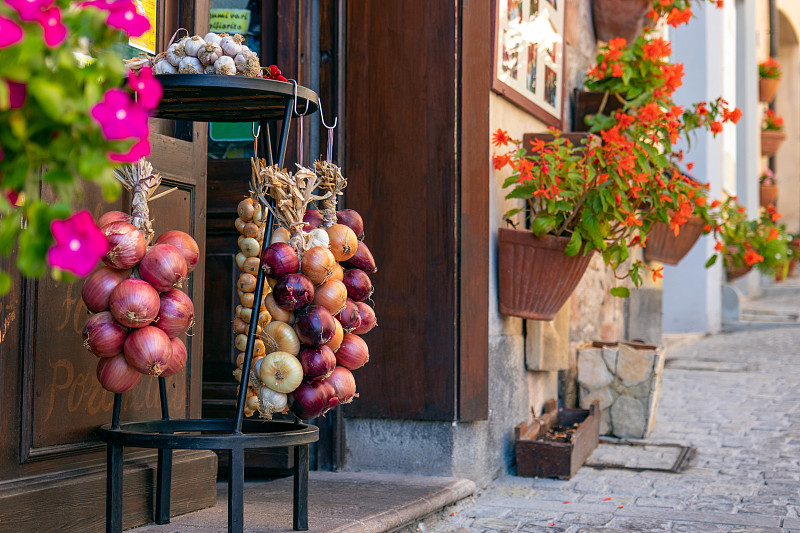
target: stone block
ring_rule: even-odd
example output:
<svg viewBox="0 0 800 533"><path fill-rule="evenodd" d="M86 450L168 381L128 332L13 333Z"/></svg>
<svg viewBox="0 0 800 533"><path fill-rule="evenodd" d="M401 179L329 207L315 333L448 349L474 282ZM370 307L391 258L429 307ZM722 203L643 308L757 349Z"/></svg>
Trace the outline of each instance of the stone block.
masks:
<svg viewBox="0 0 800 533"><path fill-rule="evenodd" d="M616 369L616 374L622 381L625 386L631 386L643 382L651 375L656 354L654 350L635 349L629 345L623 344L618 345L618 353Z"/></svg>
<svg viewBox="0 0 800 533"><path fill-rule="evenodd" d="M591 405L595 400L599 401L599 405L600 409L605 409L611 406L614 401L614 396L610 388L606 387L601 389L596 389L588 394L581 396L580 405L581 409L589 409Z"/></svg>
<svg viewBox="0 0 800 533"><path fill-rule="evenodd" d="M639 400L626 396L620 396L610 408L611 420L614 435L623 438L645 438L647 421L645 415L645 407Z"/></svg>
<svg viewBox="0 0 800 533"><path fill-rule="evenodd" d="M578 368L578 379L579 383L591 391L600 388L605 387L613 382L613 376L609 371L602 356L602 350L598 348L584 348L579 351L577 364Z"/></svg>
<svg viewBox="0 0 800 533"><path fill-rule="evenodd" d="M602 355L608 369L611 373L615 373L617 364L618 352L617 348L614 346L606 346L602 348Z"/></svg>

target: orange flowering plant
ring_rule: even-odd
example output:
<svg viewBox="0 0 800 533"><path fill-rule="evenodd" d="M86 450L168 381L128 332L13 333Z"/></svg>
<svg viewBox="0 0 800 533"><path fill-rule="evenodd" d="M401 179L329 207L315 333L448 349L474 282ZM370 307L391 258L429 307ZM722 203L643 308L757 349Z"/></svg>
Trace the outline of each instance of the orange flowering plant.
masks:
<svg viewBox="0 0 800 533"><path fill-rule="evenodd" d="M510 165L512 173L503 186L513 188L506 198L525 199L525 208L510 210L506 219L524 210L535 235L551 234L570 237L567 255L596 249L616 272L619 266L627 264L627 272L621 278L629 276L636 287L640 285L647 266L640 260L628 262L630 249L638 245L646 247L647 235L657 222L667 223L676 235L693 214L703 218L706 232L711 232L713 219L708 210L707 187L681 172L683 154L675 146L679 139L688 139L689 133L701 127L717 135L725 122L738 122L741 111L729 108L724 100L696 104L687 109L675 104L671 95L682 84L683 66L666 61L671 49L668 41L644 34L628 47L624 39L613 39L600 52L586 82L587 89L605 91L604 105L610 97L624 105L611 116L600 112L589 120L593 136L575 148L556 132L551 142L537 141L526 147L499 129L493 136L495 146L513 146L511 152L494 154L494 167L498 170ZM611 294L627 297L629 290L617 286ZM660 268L653 276L660 277ZM691 162L684 167L691 170Z"/></svg>
<svg viewBox="0 0 800 533"><path fill-rule="evenodd" d="M665 17L667 23L674 27L687 23L692 18L692 12L691 8L692 0L653 0L652 10L648 13L648 17L655 20L661 17ZM707 0L713 3L719 8L723 8L724 0Z"/></svg>
<svg viewBox="0 0 800 533"><path fill-rule="evenodd" d="M762 124L762 130L769 131L779 131L783 130L784 124L784 119L780 116L775 113L772 109L767 109L764 116Z"/></svg>
<svg viewBox="0 0 800 533"><path fill-rule="evenodd" d="M718 255L722 255L724 267L730 269L754 266L765 274L772 275L786 270L792 256L791 243L792 238L784 226L776 223L782 217L773 205L761 209L759 218L755 220L748 220L744 208L738 202L734 195L728 198L719 205L719 209L715 214L715 233L717 240L715 249L719 253L712 256L707 263L708 267L716 262Z"/></svg>
<svg viewBox="0 0 800 533"><path fill-rule="evenodd" d="M759 74L760 78L771 79L779 79L781 76L781 72L779 64L774 58L770 57L758 64Z"/></svg>

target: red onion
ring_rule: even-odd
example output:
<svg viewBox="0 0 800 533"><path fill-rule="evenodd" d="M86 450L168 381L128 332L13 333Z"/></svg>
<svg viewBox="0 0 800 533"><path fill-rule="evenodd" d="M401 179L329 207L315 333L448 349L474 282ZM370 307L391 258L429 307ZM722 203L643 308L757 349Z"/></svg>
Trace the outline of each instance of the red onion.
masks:
<svg viewBox="0 0 800 533"><path fill-rule="evenodd" d="M293 274L298 272L300 268L299 260L295 249L287 243L277 242L268 246L264 251L262 267L267 276L277 279L288 274Z"/></svg>
<svg viewBox="0 0 800 533"><path fill-rule="evenodd" d="M344 271L343 282L347 289L348 297L355 301L362 301L371 296L373 289L371 281L366 273L359 269L355 268Z"/></svg>
<svg viewBox="0 0 800 533"><path fill-rule="evenodd" d="M278 306L288 311L292 311L304 307L312 301L314 296L314 290L313 283L305 276L301 274L287 274L279 279L273 288L272 294L274 299Z"/></svg>
<svg viewBox="0 0 800 533"><path fill-rule="evenodd" d="M102 229L106 225L113 222L122 221L131 223L131 216L123 212L119 211L109 211L100 216L97 222L97 226Z"/></svg>
<svg viewBox="0 0 800 533"><path fill-rule="evenodd" d="M322 214L316 209L307 209L303 217L303 220L306 224L303 229L304 231L308 232L315 228L321 227L323 219Z"/></svg>
<svg viewBox="0 0 800 533"><path fill-rule="evenodd" d="M173 289L160 295L160 307L155 326L162 330L171 338L177 337L187 331L194 321L194 313L193 304L189 296L177 289Z"/></svg>
<svg viewBox="0 0 800 533"><path fill-rule="evenodd" d="M127 363L142 374L159 376L167 366L172 355L172 345L170 340L162 330L152 326L149 326L132 331L124 343L124 353Z"/></svg>
<svg viewBox="0 0 800 533"><path fill-rule="evenodd" d="M356 302L348 298L346 301L345 307L336 316L345 332L351 332L360 326L361 324L360 314L357 307Z"/></svg>
<svg viewBox="0 0 800 533"><path fill-rule="evenodd" d="M369 354L367 345L361 338L354 334L350 333L346 333L340 347L335 353L337 364L351 370L355 370L361 367L369 361Z"/></svg>
<svg viewBox="0 0 800 533"><path fill-rule="evenodd" d="M142 279L150 284L161 293L181 286L188 272L187 265L180 250L169 244L156 244L147 251L139 266L139 272Z"/></svg>
<svg viewBox="0 0 800 533"><path fill-rule="evenodd" d="M171 339L170 340L172 348L172 356L164 369L162 370L161 377L169 377L179 372L185 367L188 357L188 353L185 345L181 339L176 337Z"/></svg>
<svg viewBox="0 0 800 533"><path fill-rule="evenodd" d="M289 394L288 402L290 410L299 418L303 420L308 420L313 419L325 414L329 410L339 404L334 388L324 380L319 380L312 382L303 382L296 390Z"/></svg>
<svg viewBox="0 0 800 533"><path fill-rule="evenodd" d="M176 230L172 230L164 233L156 239L156 244L168 244L173 246L179 250L187 264L187 272L192 272L195 268L199 260L200 253L198 244L191 236L184 232Z"/></svg>
<svg viewBox="0 0 800 533"><path fill-rule="evenodd" d="M326 346L308 347L302 350L299 355L299 359L303 367L304 379L312 381L325 378L329 376L336 366L336 359L332 350Z"/></svg>
<svg viewBox="0 0 800 533"><path fill-rule="evenodd" d="M359 240L364 239L364 224L361 216L357 211L350 209L336 211L337 223L347 226L353 230Z"/></svg>
<svg viewBox="0 0 800 533"><path fill-rule="evenodd" d="M146 326L154 320L158 314L160 303L158 292L147 282L139 279L125 279L112 292L109 299L109 308L115 319L123 325L132 328L141 328Z"/></svg>
<svg viewBox="0 0 800 533"><path fill-rule="evenodd" d="M127 329L118 323L108 311L104 311L93 315L88 319L83 329L84 347L98 357L112 357L122 353L125 340L127 336Z"/></svg>
<svg viewBox="0 0 800 533"><path fill-rule="evenodd" d="M105 358L101 358L98 362L96 373L97 378L103 388L113 393L123 393L133 388L141 378L141 374L128 364L122 353L113 357Z"/></svg>
<svg viewBox="0 0 800 533"><path fill-rule="evenodd" d="M117 285L130 276L130 270L119 270L108 267L101 267L86 278L82 290L82 298L87 307L90 311L97 312L105 311L109 309L109 298L112 292Z"/></svg>
<svg viewBox="0 0 800 533"><path fill-rule="evenodd" d="M376 315L373 309L367 304L363 302L357 302L356 304L360 318L361 324L353 330L353 334L362 335L367 333L377 325Z"/></svg>
<svg viewBox="0 0 800 533"><path fill-rule="evenodd" d="M354 397L358 396L356 392L356 382L351 372L346 368L341 366L337 366L326 380L334 389L340 404L346 404L351 402Z"/></svg>
<svg viewBox="0 0 800 533"><path fill-rule="evenodd" d="M368 274L373 274L377 272L377 268L373 257L370 251L364 242L359 241L355 254L347 261L348 265L361 270Z"/></svg>
<svg viewBox="0 0 800 533"><path fill-rule="evenodd" d="M333 338L335 331L335 323L333 317L328 310L321 306L315 305L311 305L299 311L296 318L295 327L298 337L302 343L312 346L321 346L328 342Z"/></svg>
<svg viewBox="0 0 800 533"><path fill-rule="evenodd" d="M102 227L102 231L108 239L110 247L109 251L102 259L105 264L116 269L129 269L134 267L141 261L145 254L146 250L146 242L144 237L140 231L134 226L128 222L122 221L114 221Z"/></svg>

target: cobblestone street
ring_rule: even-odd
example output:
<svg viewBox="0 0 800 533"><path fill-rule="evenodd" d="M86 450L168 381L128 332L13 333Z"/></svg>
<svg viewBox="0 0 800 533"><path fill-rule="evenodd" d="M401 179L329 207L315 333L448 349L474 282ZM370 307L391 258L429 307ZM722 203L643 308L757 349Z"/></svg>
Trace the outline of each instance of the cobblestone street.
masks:
<svg viewBox="0 0 800 533"><path fill-rule="evenodd" d="M773 326L764 323L740 327L739 331L700 338L669 349L663 379L663 394L654 431L647 442L689 445L696 448L696 455L681 473L583 468L569 481L504 476L472 499L464 501L416 526L421 533L459 532L463 533L500 531L592 533L599 532L800 532L800 323ZM800 310L796 287L787 287L787 291L751 303L754 309Z"/></svg>

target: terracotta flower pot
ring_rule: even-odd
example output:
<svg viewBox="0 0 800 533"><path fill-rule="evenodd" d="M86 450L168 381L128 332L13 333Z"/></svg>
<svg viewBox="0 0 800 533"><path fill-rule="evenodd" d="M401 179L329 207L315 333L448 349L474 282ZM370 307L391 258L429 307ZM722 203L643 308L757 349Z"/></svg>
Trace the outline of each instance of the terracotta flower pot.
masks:
<svg viewBox="0 0 800 533"><path fill-rule="evenodd" d="M798 259L796 257L795 259L791 259L788 266L788 271L787 276L789 277L793 277L797 268L798 263Z"/></svg>
<svg viewBox="0 0 800 533"><path fill-rule="evenodd" d="M597 39L607 42L614 38L619 37L625 38L629 44L634 40L648 23L647 13L652 9L653 0L592 0L592 12L594 27Z"/></svg>
<svg viewBox="0 0 800 533"><path fill-rule="evenodd" d="M779 186L775 185L760 185L760 205L764 207L775 204L777 199Z"/></svg>
<svg viewBox="0 0 800 533"><path fill-rule="evenodd" d="M702 233L704 223L701 217L692 216L680 229L679 234L676 236L666 223L658 223L653 226L648 236L644 250L644 257L649 261L657 261L676 266L680 261L692 248Z"/></svg>
<svg viewBox="0 0 800 533"><path fill-rule="evenodd" d="M777 92L780 81L780 78L759 78L759 101L770 103L774 98Z"/></svg>
<svg viewBox="0 0 800 533"><path fill-rule="evenodd" d="M581 279L594 253L567 256L563 253L569 241L567 237L556 237L548 235L536 238L531 231L501 228L498 232L499 248L499 304L501 313L529 319L544 320L552 320L570 296Z"/></svg>
<svg viewBox="0 0 800 533"><path fill-rule="evenodd" d="M738 278L743 276L750 272L752 268L751 266L740 266L736 267L726 267L726 271L728 282Z"/></svg>
<svg viewBox="0 0 800 533"><path fill-rule="evenodd" d="M786 134L782 131L776 130L761 130L761 152L762 156L772 156L776 154L779 148L786 138Z"/></svg>

